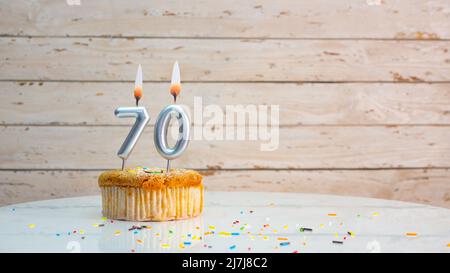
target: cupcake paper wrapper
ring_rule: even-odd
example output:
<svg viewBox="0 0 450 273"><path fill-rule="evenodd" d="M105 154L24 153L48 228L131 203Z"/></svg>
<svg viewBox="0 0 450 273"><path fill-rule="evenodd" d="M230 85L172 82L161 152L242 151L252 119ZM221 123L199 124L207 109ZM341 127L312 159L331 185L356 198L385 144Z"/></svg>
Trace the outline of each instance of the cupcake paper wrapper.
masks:
<svg viewBox="0 0 450 273"><path fill-rule="evenodd" d="M128 187L110 186L101 187L103 215L111 219L138 221L163 221L189 218L197 216L203 211L203 185L195 187L169 187L161 189L152 189Z"/></svg>

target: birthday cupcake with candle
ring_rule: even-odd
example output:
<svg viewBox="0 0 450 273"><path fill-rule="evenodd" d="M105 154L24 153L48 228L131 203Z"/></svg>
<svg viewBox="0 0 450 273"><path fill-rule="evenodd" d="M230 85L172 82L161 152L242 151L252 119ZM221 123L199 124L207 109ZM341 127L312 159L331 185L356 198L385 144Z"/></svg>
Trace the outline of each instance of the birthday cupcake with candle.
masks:
<svg viewBox="0 0 450 273"><path fill-rule="evenodd" d="M175 104L180 91L180 74L177 61L173 69L171 87L170 92L174 99L174 104L168 106L162 110L157 119L155 127L155 145L160 155L167 159L167 168L148 168L144 167L130 168L125 168L125 162L149 121L149 116L145 108L137 106L142 96L142 69L139 65L135 85L135 91L136 107L119 107L114 113L119 117L135 117L136 121L122 146L119 150L118 155L122 160L122 169L103 172L99 177L98 182L101 189L103 215L111 219L135 221L164 221L190 218L200 215L203 209L203 190L202 177L197 171L182 169L170 168L170 161L181 155L188 145L190 122L188 116L181 106ZM168 127L172 116L177 118L181 135L173 147L168 147L167 136Z"/></svg>

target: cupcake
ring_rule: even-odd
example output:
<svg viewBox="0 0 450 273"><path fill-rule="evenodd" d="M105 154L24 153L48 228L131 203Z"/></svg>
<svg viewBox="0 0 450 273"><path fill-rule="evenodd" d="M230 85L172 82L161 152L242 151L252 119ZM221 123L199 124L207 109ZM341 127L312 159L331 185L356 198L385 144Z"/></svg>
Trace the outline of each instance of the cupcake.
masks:
<svg viewBox="0 0 450 273"><path fill-rule="evenodd" d="M101 189L102 201L103 215L111 219L134 221L164 221L190 218L201 214L203 207L203 191L202 176L197 172L192 170L178 169L171 169L168 174L165 169L155 168L138 168L132 169L105 171L99 177L98 182Z"/></svg>

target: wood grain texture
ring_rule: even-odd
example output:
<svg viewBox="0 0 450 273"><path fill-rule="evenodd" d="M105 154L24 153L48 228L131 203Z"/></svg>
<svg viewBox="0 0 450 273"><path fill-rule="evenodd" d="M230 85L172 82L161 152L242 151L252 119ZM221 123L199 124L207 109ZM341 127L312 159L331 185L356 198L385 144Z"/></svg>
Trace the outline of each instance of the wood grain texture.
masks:
<svg viewBox="0 0 450 273"><path fill-rule="evenodd" d="M193 140L184 155L173 162L173 166L203 169L207 190L292 191L387 198L450 207L449 177L450 141L450 2L446 0L363 0L359 1L295 0L206 1L202 0L176 1L101 0L85 1L79 6L68 6L65 0L25 1L0 1L0 125L0 205L38 199L97 194L96 178L100 169L119 168L120 161L116 154L133 121L115 118L112 111L118 106L132 105L131 89L137 65L142 64L144 71L144 99L140 102L150 110L152 124L163 106L170 103L168 84L173 61L180 61L183 90L179 101L191 107L195 96L201 96L205 104L231 105L240 104L280 104L280 148L272 152L260 152L261 141L219 141ZM148 127L129 160L129 165L165 165L153 145L153 126Z"/></svg>
<svg viewBox="0 0 450 273"><path fill-rule="evenodd" d="M54 35L65 36L85 35L167 37L232 37L309 38L333 38L446 39L450 38L450 23L449 19L450 5L447 0L392 0L388 1L376 0L345 1L309 0L254 0L242 2L237 0L221 1L192 0L186 1L169 1L157 0L147 1L131 0L125 1L117 0L111 1L105 0L85 1L79 6L68 6L65 1L49 1L1 0L0 5L0 15L1 34L14 35Z"/></svg>
<svg viewBox="0 0 450 273"><path fill-rule="evenodd" d="M450 208L450 173L448 169L416 170L379 170L325 171L268 171L264 170L244 171L203 171L205 188L209 191L265 191L294 192L358 196L415 202ZM0 171L0 205L37 200L99 194L99 189L97 185L97 177L101 171Z"/></svg>
<svg viewBox="0 0 450 273"><path fill-rule="evenodd" d="M284 84L262 83L185 83L178 101L188 106L193 111L195 97L202 99L204 109L209 105L219 105L224 111L227 105L247 104L264 105L280 105L280 125L350 125L398 125L432 124L443 125L450 125L450 84ZM0 82L0 124L52 125L122 125L129 124L129 120L115 118L113 114L114 109L119 106L131 105L133 101L130 83L28 82ZM171 104L171 98L168 94L168 83L146 83L144 87L144 96L139 103L149 111L151 118L150 124L154 124L157 116L165 104ZM205 116L203 122L209 121ZM50 102L53 107L47 107Z"/></svg>
<svg viewBox="0 0 450 273"><path fill-rule="evenodd" d="M281 127L279 133L279 148L273 151L261 151L261 144L268 143L268 140L242 140L193 140L183 156L173 161L173 166L188 168L232 169L253 168L257 169L274 168L296 169L313 168L397 168L450 167L450 129L446 127L423 126L403 127L394 126L380 127L351 126L347 127L325 126L296 126L294 127ZM55 169L89 169L120 168L120 161L116 153L129 131L129 127L35 127L37 126L1 127L2 144L0 148L0 169L32 169L36 168ZM153 142L153 127L147 127L128 161L129 166L164 166L165 162L156 152ZM192 128L194 135L196 129Z"/></svg>
<svg viewBox="0 0 450 273"><path fill-rule="evenodd" d="M172 65L175 60L179 60L183 81L268 81L283 82L287 81L300 82L384 81L389 82L437 82L450 80L450 42L444 41L431 42L423 41L383 41L313 40L253 40L249 39L233 40L207 39L117 39L94 38L0 38L0 80L57 80L92 81L134 81L136 66L141 63L144 70L144 81L169 81Z"/></svg>

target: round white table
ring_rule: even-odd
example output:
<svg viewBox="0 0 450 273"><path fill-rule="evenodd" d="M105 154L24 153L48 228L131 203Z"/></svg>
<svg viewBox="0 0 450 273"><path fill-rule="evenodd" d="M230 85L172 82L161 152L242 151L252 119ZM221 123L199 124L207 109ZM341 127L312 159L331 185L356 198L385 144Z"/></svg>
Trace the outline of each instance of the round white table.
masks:
<svg viewBox="0 0 450 273"><path fill-rule="evenodd" d="M114 221L103 218L101 214L101 200L99 196L93 196L40 201L0 207L0 252L245 252L286 252L290 253L323 252L450 252L450 210L418 204L365 198L289 193L227 192L206 192L204 215L193 219L167 222L136 222Z"/></svg>

